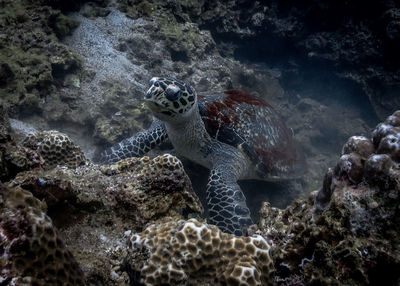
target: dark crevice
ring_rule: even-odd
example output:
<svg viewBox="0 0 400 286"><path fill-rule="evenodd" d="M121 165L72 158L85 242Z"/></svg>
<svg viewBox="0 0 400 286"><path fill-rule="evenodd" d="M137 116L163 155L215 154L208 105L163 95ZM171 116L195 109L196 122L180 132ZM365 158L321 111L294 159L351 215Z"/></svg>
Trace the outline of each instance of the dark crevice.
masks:
<svg viewBox="0 0 400 286"><path fill-rule="evenodd" d="M326 105L329 105L337 103L353 107L359 111L363 120L372 125L376 124L378 119L361 85L352 80L341 77L341 71L329 61L320 59L313 59L305 55L305 51L295 46L291 41L284 39L272 34L258 36L244 41L236 38L231 34L214 34L214 37L218 43L218 47L222 48L221 54L228 53L225 47L229 47L233 53L235 59L245 63L257 64L261 67L265 67L265 70L276 69L280 71L279 81L289 98L293 98L298 94L302 97L308 97L316 100Z"/></svg>

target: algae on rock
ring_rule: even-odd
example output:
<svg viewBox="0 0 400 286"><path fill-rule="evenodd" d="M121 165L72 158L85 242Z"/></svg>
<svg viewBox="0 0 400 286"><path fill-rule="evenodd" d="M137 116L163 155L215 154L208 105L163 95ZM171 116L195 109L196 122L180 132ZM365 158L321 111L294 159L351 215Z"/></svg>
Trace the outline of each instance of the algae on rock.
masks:
<svg viewBox="0 0 400 286"><path fill-rule="evenodd" d="M32 114L40 114L44 109L46 102L46 98L53 90L58 81L62 80L65 74L79 70L81 65L77 56L69 51L67 47L61 43L57 36L61 38L68 34L77 26L77 22L61 14L59 10L54 10L48 6L41 6L37 3L29 1L2 1L0 15L0 27L2 31L0 38L0 95L4 100L4 105L12 115L22 114L26 116Z"/></svg>

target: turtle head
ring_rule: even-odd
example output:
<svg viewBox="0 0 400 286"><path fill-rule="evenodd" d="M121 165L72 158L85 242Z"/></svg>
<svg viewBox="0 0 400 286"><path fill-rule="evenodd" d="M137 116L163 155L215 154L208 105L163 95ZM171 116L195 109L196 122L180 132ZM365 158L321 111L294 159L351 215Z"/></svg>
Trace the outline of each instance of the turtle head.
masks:
<svg viewBox="0 0 400 286"><path fill-rule="evenodd" d="M197 97L195 91L187 84L179 80L171 78L153 77L150 81L150 87L147 92L144 99L145 99L147 105L158 119L166 121L170 121L176 119L185 118L191 114L197 104Z"/></svg>

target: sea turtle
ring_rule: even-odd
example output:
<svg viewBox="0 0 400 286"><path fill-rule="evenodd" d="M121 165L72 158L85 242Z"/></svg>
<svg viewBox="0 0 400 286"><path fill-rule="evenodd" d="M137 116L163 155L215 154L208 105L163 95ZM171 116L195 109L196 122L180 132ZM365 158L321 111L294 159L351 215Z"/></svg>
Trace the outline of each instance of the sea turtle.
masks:
<svg viewBox="0 0 400 286"><path fill-rule="evenodd" d="M267 102L262 99L238 90L229 90L219 93L197 95L194 89L187 84L177 79L160 77L155 77L150 80L151 86L145 95L144 99L147 105L154 115L155 119L149 129L138 133L103 152L100 160L104 163L112 163L128 157L136 157L141 156L164 141L169 140L172 144L177 153L211 170L206 191L206 197L210 222L226 232L242 235L246 232L247 227L253 224L250 213L245 201L245 196L237 183L238 179L253 179L270 180L290 178L298 174L302 167L298 150L292 136L292 132L287 128L279 115Z"/></svg>

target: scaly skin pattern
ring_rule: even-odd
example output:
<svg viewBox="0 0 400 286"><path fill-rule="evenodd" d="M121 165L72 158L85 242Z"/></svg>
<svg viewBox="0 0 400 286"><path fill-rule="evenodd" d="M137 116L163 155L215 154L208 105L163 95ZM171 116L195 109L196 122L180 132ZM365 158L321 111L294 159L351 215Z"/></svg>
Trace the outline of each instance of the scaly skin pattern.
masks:
<svg viewBox="0 0 400 286"><path fill-rule="evenodd" d="M209 134L214 138L219 141L238 148L250 161L252 172L248 172L248 179L261 179L270 180L288 178L292 178L303 171L300 169L304 166L296 145L292 137L292 133L285 125L278 113L264 100L239 90L228 90L221 94L213 94L205 96L200 96L199 107L199 111Z"/></svg>
<svg viewBox="0 0 400 286"><path fill-rule="evenodd" d="M158 145L165 141L168 137L165 130L164 125L161 121L155 120L148 130L139 132L133 136L129 138L125 139L119 143L107 149L101 154L100 163L111 164L119 161L126 158L137 157L142 156Z"/></svg>
<svg viewBox="0 0 400 286"><path fill-rule="evenodd" d="M247 227L254 223L250 217L250 212L246 204L245 196L237 183L234 176L235 172L232 170L226 169L226 166L221 165L221 166L212 168L206 190L206 197L209 215L209 219L210 223L215 225L225 232L234 234L239 236L245 233Z"/></svg>
<svg viewBox="0 0 400 286"><path fill-rule="evenodd" d="M172 144L177 153L211 170L206 192L210 223L218 226L222 231L239 235L245 234L248 227L253 224L244 194L237 183L239 179L256 179L271 180L296 177L303 165L291 133L286 127L279 115L264 100L237 90L229 90L221 94L197 95L193 88L181 81L170 78L160 78L156 77L151 79L150 87L145 96L146 103L157 119L148 130L140 132L105 151L102 157L102 163L112 163L124 158L141 156L156 146L168 139Z"/></svg>

